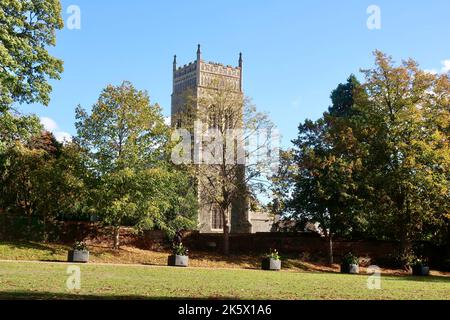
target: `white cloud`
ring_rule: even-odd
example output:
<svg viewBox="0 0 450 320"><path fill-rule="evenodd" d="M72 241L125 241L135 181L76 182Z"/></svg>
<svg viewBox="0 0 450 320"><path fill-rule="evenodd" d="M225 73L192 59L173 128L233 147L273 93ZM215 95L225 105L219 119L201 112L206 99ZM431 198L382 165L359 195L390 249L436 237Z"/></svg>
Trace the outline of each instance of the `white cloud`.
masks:
<svg viewBox="0 0 450 320"><path fill-rule="evenodd" d="M441 70L443 74L444 73L450 72L450 59L445 60L441 61L441 62L443 66Z"/></svg>
<svg viewBox="0 0 450 320"><path fill-rule="evenodd" d="M424 72L427 73L434 75L438 74L437 70L433 69L425 69Z"/></svg>
<svg viewBox="0 0 450 320"><path fill-rule="evenodd" d="M450 72L450 59L445 59L447 60L442 60L441 63L442 66L440 70L434 69L426 69L423 71L434 75L443 74Z"/></svg>
<svg viewBox="0 0 450 320"><path fill-rule="evenodd" d="M69 133L62 131L58 130L59 128L56 122L52 119L48 117L40 117L41 124L43 125L45 130L52 132L58 142L68 142L72 141L72 137Z"/></svg>
<svg viewBox="0 0 450 320"><path fill-rule="evenodd" d="M66 132L60 131L56 131L58 132L54 132L54 135L57 141L62 142L68 142L72 141L72 135Z"/></svg>
<svg viewBox="0 0 450 320"><path fill-rule="evenodd" d="M165 117L164 120L165 124L169 126L171 125L171 117L169 116L167 117Z"/></svg>
<svg viewBox="0 0 450 320"><path fill-rule="evenodd" d="M46 117L41 117L40 120L42 125L44 126L45 130L46 130L51 132L57 129L58 129L58 127L56 123L53 119Z"/></svg>

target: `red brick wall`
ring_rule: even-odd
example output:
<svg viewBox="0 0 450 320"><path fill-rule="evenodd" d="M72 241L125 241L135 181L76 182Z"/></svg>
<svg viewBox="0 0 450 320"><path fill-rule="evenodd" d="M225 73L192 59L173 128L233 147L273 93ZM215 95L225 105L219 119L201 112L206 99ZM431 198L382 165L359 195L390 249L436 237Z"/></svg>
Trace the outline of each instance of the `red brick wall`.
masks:
<svg viewBox="0 0 450 320"><path fill-rule="evenodd" d="M329 250L329 244L328 240L317 235L309 233L258 233L254 234L230 234L230 250L234 253L245 253L260 254L268 252L271 248L276 249L283 254L305 254L326 257ZM399 248L398 242L360 240L362 241L345 241L337 240L333 242L334 255L338 259L350 250L358 256L381 260L391 260ZM220 251L222 247L222 234L202 234L194 232L185 233L183 243L193 250L203 250Z"/></svg>

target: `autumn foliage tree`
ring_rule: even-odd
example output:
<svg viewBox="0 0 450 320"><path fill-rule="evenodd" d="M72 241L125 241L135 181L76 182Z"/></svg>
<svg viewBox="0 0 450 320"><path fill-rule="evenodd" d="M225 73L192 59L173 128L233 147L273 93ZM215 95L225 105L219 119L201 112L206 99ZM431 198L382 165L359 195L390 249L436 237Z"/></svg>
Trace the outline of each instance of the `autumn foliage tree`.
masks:
<svg viewBox="0 0 450 320"><path fill-rule="evenodd" d="M376 68L364 71L366 79L365 89L370 98L360 109L364 115L361 119L360 129L371 128L372 132L367 137L369 142L366 147L367 154L364 163L370 199L369 206L374 214L371 219L401 240L403 257L411 252L411 243L415 240L427 240L435 238L438 229L444 225L450 211L450 183L449 179L450 165L449 131L450 127L450 84L448 74L434 75L420 69L417 63L410 59L396 66L391 58L380 52L376 52Z"/></svg>
<svg viewBox="0 0 450 320"><path fill-rule="evenodd" d="M403 257L410 255L412 241L435 239L447 222L449 210L449 168L450 164L449 141L449 99L450 91L448 74L435 75L422 71L414 60L407 60L397 67L391 58L377 51L375 55L375 68L363 71L366 83L359 84L353 76L344 84L339 85L332 95L333 106L317 121L308 120L299 126L299 137L294 141L296 170L294 178L295 186L289 205L301 217L306 216L321 223L328 231L330 239L333 233L350 236L356 234L386 239L401 240ZM332 262L332 250L330 250L330 262Z"/></svg>

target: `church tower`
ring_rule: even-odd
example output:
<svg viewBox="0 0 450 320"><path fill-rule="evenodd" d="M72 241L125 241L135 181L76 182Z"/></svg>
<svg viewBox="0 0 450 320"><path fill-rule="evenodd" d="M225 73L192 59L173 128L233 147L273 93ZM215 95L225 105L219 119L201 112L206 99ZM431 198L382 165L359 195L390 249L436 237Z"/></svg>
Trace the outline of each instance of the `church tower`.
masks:
<svg viewBox="0 0 450 320"><path fill-rule="evenodd" d="M244 98L242 80L243 80L243 63L242 54L239 54L238 66L231 66L213 62L207 62L202 59L202 54L200 45L198 44L196 60L180 67L177 66L177 56L174 56L173 65L173 90L171 104L171 125L175 128L185 128L186 125L179 115L186 111L186 96L188 95L194 98L195 104L194 109L207 108L207 106L201 106L199 102L214 90L217 90L217 83L226 84L227 88L231 88L234 95L243 101ZM223 220L220 214L213 204L209 203L202 198L202 191L197 189L199 202L199 210L198 215L200 232L205 233L218 233L223 232ZM228 218L230 222L230 233L250 233L252 229L249 217L247 200L243 195L242 198L234 200ZM242 166L242 179L244 179L245 166Z"/></svg>
<svg viewBox="0 0 450 320"><path fill-rule="evenodd" d="M191 91L197 100L201 100L202 95L206 95L211 90L215 90L214 83L223 81L230 87L234 88L237 94L243 95L242 74L243 76L243 61L241 52L239 55L238 66L236 67L213 62L207 62L202 59L201 47L198 44L197 52L197 56L196 60L177 68L177 55L174 56L173 65L173 88L171 108L171 115L175 115L182 110L184 102L183 100L186 95L186 91ZM171 126L177 126L173 122Z"/></svg>

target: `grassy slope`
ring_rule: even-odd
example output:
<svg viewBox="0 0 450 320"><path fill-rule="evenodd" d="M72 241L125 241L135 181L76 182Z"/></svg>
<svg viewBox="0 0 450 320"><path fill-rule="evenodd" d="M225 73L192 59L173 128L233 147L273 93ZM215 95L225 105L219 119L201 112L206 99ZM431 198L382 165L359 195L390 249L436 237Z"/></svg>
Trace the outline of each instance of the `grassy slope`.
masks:
<svg viewBox="0 0 450 320"><path fill-rule="evenodd" d="M208 298L267 299L450 299L450 279L445 277L414 278L410 277L382 276L382 290L368 290L366 285L367 275L344 275L336 273L286 272L267 272L256 270L209 269L156 267L144 266L81 265L81 291L72 294L66 289L67 265L59 263L13 262L0 262L0 298L40 298L44 299L87 298Z"/></svg>
<svg viewBox="0 0 450 320"><path fill-rule="evenodd" d="M167 260L168 252L160 252L140 249L133 247L124 246L119 250L113 250L106 246L94 245L90 245L90 262L97 263L141 264L150 265L158 265L163 266L167 264ZM0 242L0 260L20 260L60 262L67 261L67 251L69 247L63 245L53 244L46 244L30 242L24 243L14 243ZM260 266L260 255L233 255L226 257L218 254L197 252L190 252L190 265L194 267L229 268L249 268L258 269ZM321 266L304 262L295 257L283 260L283 268L293 270L326 271L338 270L338 267L330 268L326 266Z"/></svg>

